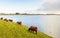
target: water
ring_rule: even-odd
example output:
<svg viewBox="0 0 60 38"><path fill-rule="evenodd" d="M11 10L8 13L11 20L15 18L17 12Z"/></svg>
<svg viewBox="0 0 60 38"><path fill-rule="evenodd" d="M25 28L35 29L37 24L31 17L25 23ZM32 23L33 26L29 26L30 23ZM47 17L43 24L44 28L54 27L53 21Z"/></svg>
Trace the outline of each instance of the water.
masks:
<svg viewBox="0 0 60 38"><path fill-rule="evenodd" d="M28 27L32 25L37 26L39 31L43 32L48 35L53 36L55 38L60 38L59 34L60 36L60 30L59 32L60 26L60 16L58 15L0 15L0 17L11 19L13 19L14 22L21 21L22 21L24 25L28 26Z"/></svg>

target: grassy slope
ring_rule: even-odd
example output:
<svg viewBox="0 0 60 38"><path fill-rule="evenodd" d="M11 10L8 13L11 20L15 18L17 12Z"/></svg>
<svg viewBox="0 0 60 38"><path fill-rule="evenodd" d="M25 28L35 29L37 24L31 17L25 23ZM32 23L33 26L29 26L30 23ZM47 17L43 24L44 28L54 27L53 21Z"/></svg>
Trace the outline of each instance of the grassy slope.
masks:
<svg viewBox="0 0 60 38"><path fill-rule="evenodd" d="M30 32L26 31L28 30L28 27L26 26L21 25L21 26L13 22L6 22L2 20L0 20L0 38L53 38L41 32L38 32L37 36L35 33Z"/></svg>

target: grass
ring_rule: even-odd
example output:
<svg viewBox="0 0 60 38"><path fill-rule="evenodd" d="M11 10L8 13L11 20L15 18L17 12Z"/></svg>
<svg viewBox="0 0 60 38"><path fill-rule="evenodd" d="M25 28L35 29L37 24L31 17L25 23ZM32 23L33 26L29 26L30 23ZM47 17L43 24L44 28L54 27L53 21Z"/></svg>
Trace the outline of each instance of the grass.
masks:
<svg viewBox="0 0 60 38"><path fill-rule="evenodd" d="M52 37L47 35L43 33L38 31L38 34L32 33L34 32L29 32L28 29L28 27L24 25L18 25L17 23L13 22L6 22L2 20L0 20L0 38L52 38Z"/></svg>

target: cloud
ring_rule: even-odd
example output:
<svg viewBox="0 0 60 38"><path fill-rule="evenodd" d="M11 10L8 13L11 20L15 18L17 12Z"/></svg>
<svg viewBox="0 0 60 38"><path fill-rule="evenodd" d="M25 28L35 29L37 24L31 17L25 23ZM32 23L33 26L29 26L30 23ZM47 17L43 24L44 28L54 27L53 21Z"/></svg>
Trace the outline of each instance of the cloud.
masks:
<svg viewBox="0 0 60 38"><path fill-rule="evenodd" d="M60 0L44 0L40 3L40 7L39 7L35 10L32 11L32 13L44 14L48 14L46 13L51 14L60 14Z"/></svg>
<svg viewBox="0 0 60 38"><path fill-rule="evenodd" d="M40 8L38 9L43 10L60 10L60 0L44 0L42 3Z"/></svg>

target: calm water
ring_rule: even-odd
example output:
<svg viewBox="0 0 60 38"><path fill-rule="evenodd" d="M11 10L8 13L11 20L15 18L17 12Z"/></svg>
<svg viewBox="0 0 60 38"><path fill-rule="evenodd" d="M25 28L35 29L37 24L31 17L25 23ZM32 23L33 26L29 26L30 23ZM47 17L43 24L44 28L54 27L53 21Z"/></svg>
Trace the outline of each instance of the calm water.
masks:
<svg viewBox="0 0 60 38"><path fill-rule="evenodd" d="M59 34L60 36L60 30L59 32L60 26L60 16L58 15L13 15L15 16L11 15L5 15L7 16L0 15L0 17L11 19L13 19L14 22L21 21L22 21L24 25L29 26L33 25L38 27L38 30L47 34L48 35L53 36L55 38L60 38Z"/></svg>

